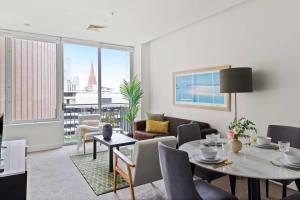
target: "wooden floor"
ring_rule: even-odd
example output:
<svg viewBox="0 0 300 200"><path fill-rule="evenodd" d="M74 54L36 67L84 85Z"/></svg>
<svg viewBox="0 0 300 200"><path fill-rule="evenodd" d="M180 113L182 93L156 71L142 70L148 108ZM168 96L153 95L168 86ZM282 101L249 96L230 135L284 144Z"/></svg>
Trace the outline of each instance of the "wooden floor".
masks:
<svg viewBox="0 0 300 200"><path fill-rule="evenodd" d="M262 200L268 200L266 199L273 200L277 200L281 199L282 191L282 190L281 186L270 182L269 191L269 198L266 198L265 191L265 184L262 180L260 185L261 187L261 196ZM237 178L236 189L236 196L237 196L239 200L247 200L248 198L248 192L247 179L243 179L239 178L238 180ZM223 177L214 181L213 180L213 184L224 189L229 192L230 190L229 179L226 175L226 177ZM289 195L295 193L295 191L290 189L289 188L287 192L288 194Z"/></svg>

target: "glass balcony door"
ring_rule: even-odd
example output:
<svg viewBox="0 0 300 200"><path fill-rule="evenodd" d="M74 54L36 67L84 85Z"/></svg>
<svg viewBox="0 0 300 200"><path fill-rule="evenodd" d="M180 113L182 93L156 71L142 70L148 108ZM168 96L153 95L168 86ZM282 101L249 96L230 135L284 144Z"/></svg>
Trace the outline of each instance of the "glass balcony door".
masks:
<svg viewBox="0 0 300 200"><path fill-rule="evenodd" d="M76 128L78 125L78 116L99 113L101 116L101 121L105 123L110 123L113 127L114 132L125 133L128 131L128 125L124 118L124 113L127 106L128 108L128 102L123 99L120 93L120 86L124 80L130 80L130 74L132 55L132 51L126 49L110 48L102 48L95 46L88 46L66 43L68 44L64 44L64 137L65 143L78 141L75 135ZM101 56L99 60L99 55Z"/></svg>
<svg viewBox="0 0 300 200"><path fill-rule="evenodd" d="M113 128L116 132L126 133L129 129L128 124L124 118L124 113L127 106L128 108L128 102L122 98L120 91L120 86L124 80L130 80L131 55L131 51L127 50L118 49L112 48L102 48L101 51L101 111L102 121L112 124Z"/></svg>
<svg viewBox="0 0 300 200"><path fill-rule="evenodd" d="M75 44L64 44L64 143L76 142L75 130L78 125L78 115L92 114L99 113L99 94L98 90L99 86L98 71L99 71L98 60L98 47L92 46L87 46Z"/></svg>

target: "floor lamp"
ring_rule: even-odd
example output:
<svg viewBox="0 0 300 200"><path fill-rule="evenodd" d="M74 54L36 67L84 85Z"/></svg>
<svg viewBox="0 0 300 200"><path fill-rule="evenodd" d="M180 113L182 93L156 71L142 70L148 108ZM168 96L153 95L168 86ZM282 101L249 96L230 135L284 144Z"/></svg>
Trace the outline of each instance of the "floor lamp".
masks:
<svg viewBox="0 0 300 200"><path fill-rule="evenodd" d="M253 92L252 79L252 68L248 67L239 67L237 68L231 68L220 70L220 92L223 93L234 93L235 95L235 120L237 120L237 93Z"/></svg>

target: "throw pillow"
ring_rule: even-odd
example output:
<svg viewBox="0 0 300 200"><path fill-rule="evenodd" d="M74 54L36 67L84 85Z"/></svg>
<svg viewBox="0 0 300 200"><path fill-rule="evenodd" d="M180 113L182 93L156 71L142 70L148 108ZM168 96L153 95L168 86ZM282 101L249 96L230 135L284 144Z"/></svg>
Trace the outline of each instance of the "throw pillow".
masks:
<svg viewBox="0 0 300 200"><path fill-rule="evenodd" d="M169 125L169 121L159 121L151 120L147 120L146 123L146 132L161 133L167 134L168 132Z"/></svg>
<svg viewBox="0 0 300 200"><path fill-rule="evenodd" d="M149 120L160 121L164 121L164 113L159 114L155 114L147 112L146 115L147 115L147 119Z"/></svg>

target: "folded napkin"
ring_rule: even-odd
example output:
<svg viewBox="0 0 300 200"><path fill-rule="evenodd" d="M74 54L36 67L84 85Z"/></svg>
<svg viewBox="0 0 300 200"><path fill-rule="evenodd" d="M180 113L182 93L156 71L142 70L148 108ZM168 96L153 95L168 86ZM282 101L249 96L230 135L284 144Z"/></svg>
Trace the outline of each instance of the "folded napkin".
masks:
<svg viewBox="0 0 300 200"><path fill-rule="evenodd" d="M223 161L223 162L215 164L213 164L213 168L215 169L225 166L229 165L233 163L232 161L226 159L226 160Z"/></svg>

